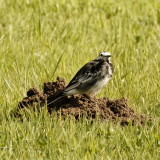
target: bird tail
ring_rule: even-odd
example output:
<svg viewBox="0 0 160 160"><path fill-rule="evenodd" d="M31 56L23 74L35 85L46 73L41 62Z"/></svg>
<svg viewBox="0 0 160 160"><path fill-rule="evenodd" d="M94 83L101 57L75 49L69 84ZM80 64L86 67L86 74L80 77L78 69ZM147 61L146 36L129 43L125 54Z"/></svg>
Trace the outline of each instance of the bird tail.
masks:
<svg viewBox="0 0 160 160"><path fill-rule="evenodd" d="M49 105L64 97L66 96L62 90L61 92L56 95L53 97L51 98L54 100L50 101L48 98L49 103L46 105Z"/></svg>

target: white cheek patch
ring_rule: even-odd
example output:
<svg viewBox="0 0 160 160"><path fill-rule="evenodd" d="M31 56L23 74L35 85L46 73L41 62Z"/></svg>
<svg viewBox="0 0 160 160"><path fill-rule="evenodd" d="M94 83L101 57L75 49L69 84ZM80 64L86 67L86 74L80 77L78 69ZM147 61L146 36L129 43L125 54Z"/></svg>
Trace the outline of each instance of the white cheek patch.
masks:
<svg viewBox="0 0 160 160"><path fill-rule="evenodd" d="M108 58L109 63L111 63L111 57Z"/></svg>

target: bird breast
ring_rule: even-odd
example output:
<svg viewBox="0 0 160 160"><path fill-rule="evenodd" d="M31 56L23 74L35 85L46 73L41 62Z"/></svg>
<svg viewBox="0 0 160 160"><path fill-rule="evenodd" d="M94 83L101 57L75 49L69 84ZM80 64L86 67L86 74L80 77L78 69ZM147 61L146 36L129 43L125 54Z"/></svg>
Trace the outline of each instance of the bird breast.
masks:
<svg viewBox="0 0 160 160"><path fill-rule="evenodd" d="M103 87L107 84L110 79L112 75L112 69L110 65L108 65L108 69L107 72L103 71L102 76L94 85L95 86L93 86L88 90L86 94L90 95L88 94L94 94L94 95L98 94Z"/></svg>
<svg viewBox="0 0 160 160"><path fill-rule="evenodd" d="M96 85L92 86L89 90L87 90L85 94L90 95L90 94L94 95L98 94L103 87L105 84L106 86L106 84L109 80L110 78L106 76L106 77L100 80L96 83L94 84Z"/></svg>

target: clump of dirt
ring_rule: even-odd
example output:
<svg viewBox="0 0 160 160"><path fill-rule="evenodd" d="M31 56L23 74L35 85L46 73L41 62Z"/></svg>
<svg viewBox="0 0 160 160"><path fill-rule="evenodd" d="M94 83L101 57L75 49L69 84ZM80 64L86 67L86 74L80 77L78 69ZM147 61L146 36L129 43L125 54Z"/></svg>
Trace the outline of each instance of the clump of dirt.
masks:
<svg viewBox="0 0 160 160"><path fill-rule="evenodd" d="M73 116L75 119L79 119L79 118L84 116L84 115L89 119L94 120L97 116L99 120L110 120L114 122L120 122L121 125L125 125L132 124L132 125L139 124L143 124L146 120L147 116L138 114L134 112L132 108L128 106L128 102L127 99L123 98L116 100L110 100L107 98L98 98L92 97L91 100L87 98L82 95L76 95L65 97L56 101L53 103L51 102L55 99L54 98L59 92L65 88L66 84L65 80L62 78L58 77L56 81L54 82L45 82L43 92L38 89L32 88L27 92L27 97L23 98L23 99L18 105L18 110L21 109L35 107L35 106L40 108L47 104L48 111L51 115L53 113L51 112L56 112L58 116L66 117L69 115Z"/></svg>

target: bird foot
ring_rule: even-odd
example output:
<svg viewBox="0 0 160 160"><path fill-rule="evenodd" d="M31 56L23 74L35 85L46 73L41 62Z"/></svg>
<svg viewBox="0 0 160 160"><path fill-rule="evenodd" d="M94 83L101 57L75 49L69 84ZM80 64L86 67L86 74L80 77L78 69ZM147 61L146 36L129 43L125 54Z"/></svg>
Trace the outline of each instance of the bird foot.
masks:
<svg viewBox="0 0 160 160"><path fill-rule="evenodd" d="M91 103L95 103L91 98L91 97L85 94L82 95L87 98Z"/></svg>

